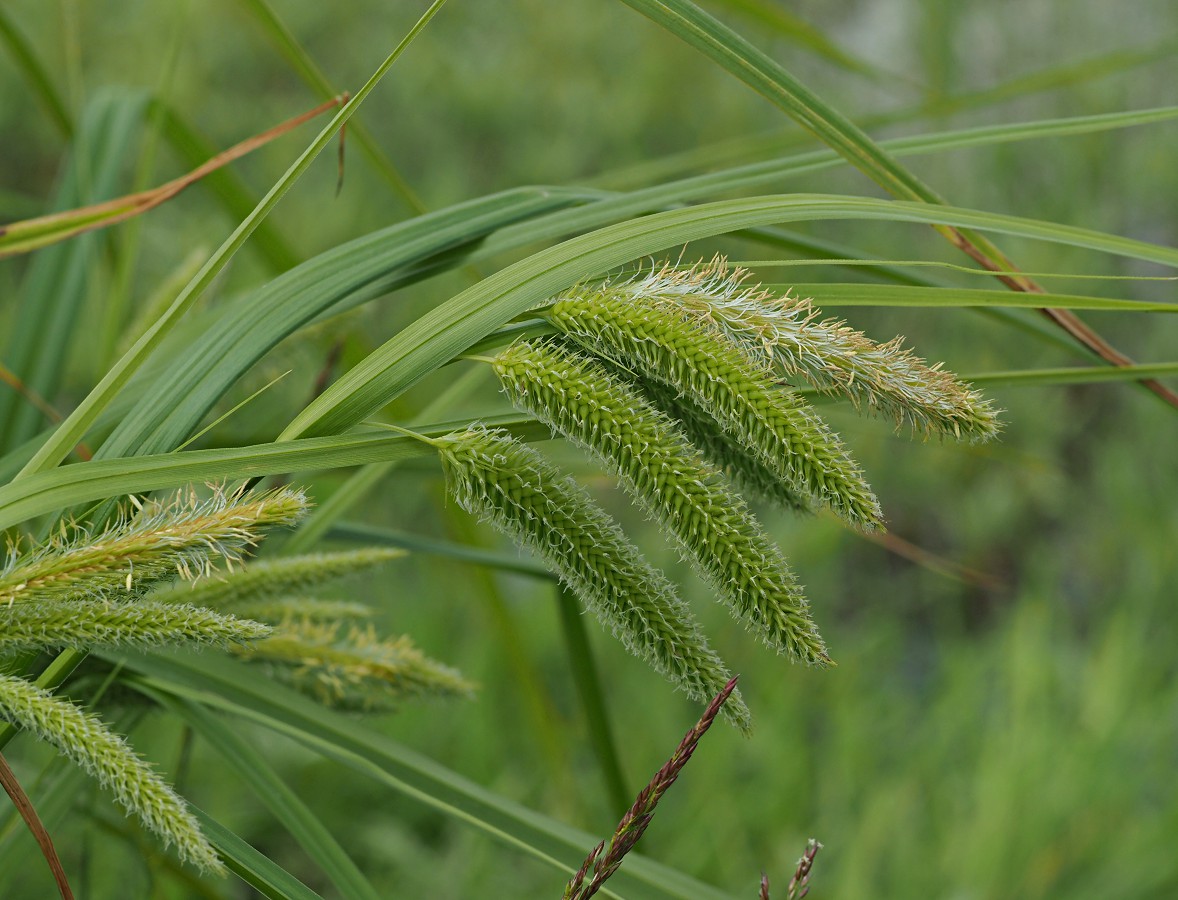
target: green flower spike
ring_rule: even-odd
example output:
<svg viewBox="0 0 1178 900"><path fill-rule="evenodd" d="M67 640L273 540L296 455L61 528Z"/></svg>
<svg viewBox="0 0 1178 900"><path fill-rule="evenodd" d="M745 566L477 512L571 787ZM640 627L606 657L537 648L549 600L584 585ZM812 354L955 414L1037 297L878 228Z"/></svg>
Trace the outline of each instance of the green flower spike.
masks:
<svg viewBox="0 0 1178 900"><path fill-rule="evenodd" d="M180 491L168 501L121 509L116 521L95 535L78 526L62 524L57 534L47 543L26 554L11 546L6 563L0 570L0 604L91 598L96 599L133 597L177 576L187 579L211 575L218 559L230 565L240 561L242 549L258 543L260 528L296 523L304 513L308 502L300 492L283 490L259 495L226 495L219 491L203 501L191 491Z"/></svg>
<svg viewBox="0 0 1178 900"><path fill-rule="evenodd" d="M307 619L293 619L280 624L272 636L254 646L236 651L248 660L264 665L269 674L326 705L341 709L370 712L391 710L405 700L427 696L450 697L471 697L474 687L456 671L425 656L405 637L380 639L372 627L345 626L338 622L318 622Z"/></svg>
<svg viewBox="0 0 1178 900"><path fill-rule="evenodd" d="M148 764L96 717L84 712L68 700L55 696L19 677L0 675L0 716L51 745L107 788L127 811L138 816L149 829L161 837L166 845L175 843L180 858L202 869L222 874L226 871L216 852L202 834L198 822L180 798Z"/></svg>
<svg viewBox="0 0 1178 900"><path fill-rule="evenodd" d="M124 508L112 524L97 533L65 523L48 543L24 553L13 544L0 574L0 653L59 647L82 649L94 645L226 645L259 639L271 632L266 625L186 604L142 600L143 594L178 576L189 578L212 574L216 562L239 563L243 549L256 543L264 526L294 524L306 509L302 493L283 490L259 495L225 494L219 491L203 501L191 491L180 492L168 501ZM110 790L122 806L136 815L167 844L176 843L181 860L224 874L225 868L184 803L151 768L97 718L22 678L0 675L0 718L48 743Z"/></svg>
<svg viewBox="0 0 1178 900"><path fill-rule="evenodd" d="M729 433L721 429L713 418L690 398L660 383L647 381L639 387L656 407L675 421L690 441L710 460L721 468L743 494L763 499L784 510L797 513L812 513L814 509L813 500L808 494L799 493L778 477L777 473Z"/></svg>
<svg viewBox="0 0 1178 900"><path fill-rule="evenodd" d="M147 647L182 644L190 647L206 645L224 648L234 643L250 642L267 636L271 629L261 623L189 605L146 601L75 600L16 604L9 608L0 607L0 654L32 649L69 648L83 649L94 646L130 646Z"/></svg>
<svg viewBox="0 0 1178 900"><path fill-rule="evenodd" d="M598 457L622 482L632 495L676 538L690 560L736 614L760 632L769 646L812 665L830 662L801 590L779 549L768 538L745 504L728 486L719 470L702 457L668 418L652 406L638 391L596 362L551 340L519 342L496 357L495 369L513 402Z"/></svg>
<svg viewBox="0 0 1178 900"><path fill-rule="evenodd" d="M623 644L692 697L706 702L727 683L731 676L707 643L698 625L664 576L645 561L616 524L574 480L560 473L538 453L500 431L478 426L431 441L440 455L451 491L463 509L489 522L540 557ZM748 728L750 716L742 701L727 706L728 717L741 728Z"/></svg>
<svg viewBox="0 0 1178 900"><path fill-rule="evenodd" d="M404 556L408 552L402 549L374 547L346 551L252 560L246 565L193 585L178 587L179 598L198 605L214 607L228 607L237 611L244 604L270 597L305 593L325 583L343 578Z"/></svg>
<svg viewBox="0 0 1178 900"><path fill-rule="evenodd" d="M894 417L898 428L905 424L926 437L934 431L960 440L985 441L995 436L1000 428L993 405L938 365L931 366L902 347L902 337L880 344L836 319L821 319L821 313L808 299L778 298L756 286L745 287L746 270L729 268L719 255L709 263L682 270L666 263L659 269L610 288L674 314L685 315L739 344L751 357L787 376L799 376L823 393L846 397L859 411L877 411Z"/></svg>
<svg viewBox="0 0 1178 900"><path fill-rule="evenodd" d="M766 366L758 366L740 347L687 314L677 314L662 303L649 302L645 297L606 286L580 289L558 300L542 314L561 332L594 355L602 355L619 366L684 395L716 422L717 426L756 457L794 493L810 496L856 526L870 531L883 525L879 503L856 465L823 420L795 394L774 384Z"/></svg>

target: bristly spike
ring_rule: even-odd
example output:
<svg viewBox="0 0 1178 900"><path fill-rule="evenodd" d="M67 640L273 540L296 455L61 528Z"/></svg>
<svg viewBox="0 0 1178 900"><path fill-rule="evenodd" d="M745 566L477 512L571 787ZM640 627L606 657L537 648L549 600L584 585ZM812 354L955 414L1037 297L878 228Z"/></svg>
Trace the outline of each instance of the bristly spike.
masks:
<svg viewBox="0 0 1178 900"><path fill-rule="evenodd" d="M718 427L759 458L792 492L810 496L856 526L870 531L883 525L879 503L859 469L829 427L797 394L773 385L766 368L755 363L741 348L694 317L675 312L673 307L634 292L632 283L625 291L613 287L577 289L558 299L543 314L558 330L591 353L602 356L684 396L715 420Z"/></svg>
<svg viewBox="0 0 1178 900"><path fill-rule="evenodd" d="M720 467L742 493L767 501L784 510L801 514L814 513L814 501L808 494L800 493L779 478L776 472L732 435L722 429L712 417L689 397L681 394L663 384L648 381L638 386L654 405L674 420L693 444L711 461Z"/></svg>
<svg viewBox="0 0 1178 900"><path fill-rule="evenodd" d="M214 607L230 607L236 610L239 605L271 597L303 593L328 582L344 578L406 555L407 551L397 548L373 547L344 551L252 560L248 564L228 574L222 574L194 585L177 585L174 598L199 605Z"/></svg>
<svg viewBox="0 0 1178 900"><path fill-rule="evenodd" d="M263 527L295 524L306 511L307 501L301 492L282 490L263 494L227 496L216 488L210 498L200 501L193 491L181 491L162 502L137 505L135 514L124 508L114 522L96 535L77 525L56 534L49 542L24 554L10 552L8 562L0 572L0 605L81 598L125 598L128 593L139 594L177 576L187 579L212 574L216 562L233 563L245 548L258 544Z"/></svg>
<svg viewBox="0 0 1178 900"><path fill-rule="evenodd" d="M650 404L634 387L607 371L602 365L555 340L519 341L496 358L495 369L514 404L533 413L549 426L594 454L619 478L633 496L675 538L694 565L738 617L757 630L771 647L801 661L821 665L830 662L799 587L780 550L770 541L742 499L729 488L720 472L697 451L667 417Z"/></svg>
<svg viewBox="0 0 1178 900"><path fill-rule="evenodd" d="M114 734L96 717L85 712L66 699L57 697L19 677L0 674L0 717L28 731L51 745L107 788L124 808L135 814L167 844L175 843L180 857L204 870L224 874L226 870L215 850L201 832L200 825L183 801L146 762L137 755L122 738Z"/></svg>
<svg viewBox="0 0 1178 900"><path fill-rule="evenodd" d="M542 558L559 577L626 647L696 699L707 701L732 677L708 645L697 623L663 574L651 567L613 521L574 480L563 475L535 451L500 431L477 426L435 440L451 492L461 507L493 525ZM748 728L749 712L738 697L724 708L728 717L741 728Z"/></svg>
<svg viewBox="0 0 1178 900"><path fill-rule="evenodd" d="M307 617L289 619L279 624L273 635L257 644L234 651L251 662L261 664L270 675L328 706L346 710L368 712L394 710L404 701L429 697L471 697L475 687L453 669L431 659L419 651L407 637L381 638L372 626L347 625L338 621L318 621Z"/></svg>
<svg viewBox="0 0 1178 900"><path fill-rule="evenodd" d="M838 319L821 319L821 312L807 299L776 297L756 286L746 286L747 271L738 268L730 269L719 255L710 262L686 269L665 265L615 288L679 315L685 315L721 333L744 349L749 355L787 377L798 376L823 393L845 396L859 411L883 413L925 437L933 432L973 442L991 439L1001 428L994 407L938 363L930 366L902 346L902 337L879 344Z"/></svg>
<svg viewBox="0 0 1178 900"><path fill-rule="evenodd" d="M0 655L28 649L71 648L83 649L94 646L133 646L148 647L170 645L227 647L232 644L254 641L267 636L271 629L259 622L190 605L151 601L56 600L15 604L8 608L0 607Z"/></svg>

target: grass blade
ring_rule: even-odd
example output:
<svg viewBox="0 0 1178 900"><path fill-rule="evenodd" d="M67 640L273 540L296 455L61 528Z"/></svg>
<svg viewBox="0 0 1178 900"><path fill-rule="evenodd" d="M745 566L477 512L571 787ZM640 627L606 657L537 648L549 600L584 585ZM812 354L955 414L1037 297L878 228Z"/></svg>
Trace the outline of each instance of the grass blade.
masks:
<svg viewBox="0 0 1178 900"><path fill-rule="evenodd" d="M818 150L721 170L619 194L601 194L597 201L577 208L560 211L504 229L489 238L470 259L475 261L531 243L563 237L632 217L731 192L765 189L786 179L842 166L848 161L831 150ZM898 156L919 155L954 149L984 146L1162 122L1178 118L1178 107L1164 107L1091 117L1080 117L950 131L883 142ZM840 255L825 251L824 256Z"/></svg>
<svg viewBox="0 0 1178 900"><path fill-rule="evenodd" d="M231 728L218 717L191 701L173 698L165 694L155 694L154 698L193 727L224 758L227 765L244 780L324 873L342 896L359 900L379 900L379 894L323 824L279 776L262 755L238 732Z"/></svg>
<svg viewBox="0 0 1178 900"><path fill-rule="evenodd" d="M263 897L273 900L324 900L319 894L313 891L291 874L245 842L232 831L195 806L190 806L204 833L215 848L228 868Z"/></svg>
<svg viewBox="0 0 1178 900"><path fill-rule="evenodd" d="M890 192L901 198L936 203L942 202L937 195L897 162L851 121L824 102L766 54L688 0L622 0L627 4L687 43L774 103L816 136Z"/></svg>
<svg viewBox="0 0 1178 900"><path fill-rule="evenodd" d="M920 203L824 195L797 194L718 202L655 214L576 237L513 264L428 312L372 353L303 410L279 436L280 441L306 435L330 434L351 427L504 323L561 290L643 256L657 253L671 246L740 229L788 221L853 219L932 223L978 228L1098 250L1178 267L1178 250L1071 226L979 211Z"/></svg>
<svg viewBox="0 0 1178 900"><path fill-rule="evenodd" d="M939 287L924 287L851 283L799 283L765 286L768 290L789 291L796 295L813 299L822 306L874 306L940 308L1014 307L1038 308L1045 302L1056 308L1127 312L1178 313L1178 303L1165 303L1065 294L1022 294L1008 291Z"/></svg>
<svg viewBox="0 0 1178 900"><path fill-rule="evenodd" d="M234 448L176 452L149 456L89 461L38 474L0 487L0 530L63 508L129 493L139 493L194 483L263 476L408 458L434 452L418 440L384 432L376 433L366 433ZM524 416L484 417L483 422L509 428L515 435L527 440L547 439L548 431ZM452 422L418 430L427 435L440 436L468 424Z"/></svg>
<svg viewBox="0 0 1178 900"><path fill-rule="evenodd" d="M412 41L439 10L446 0L435 0L406 36L383 62L356 95L341 109L255 208L213 255L165 313L110 370L98 385L60 426L18 475L18 479L56 467L78 442L103 409L126 383L181 317L208 287L250 235L258 223L263 220L371 92Z"/></svg>
<svg viewBox="0 0 1178 900"><path fill-rule="evenodd" d="M1178 376L1178 361L1169 363L1143 364L1113 368L1095 367L1078 367L981 373L965 377L975 385L1022 387L1052 385L1079 384L1125 381L1146 378L1162 378Z"/></svg>
<svg viewBox="0 0 1178 900"><path fill-rule="evenodd" d="M776 62L687 0L622 0L696 48L778 106L896 197L934 204L944 203L940 197L853 123L814 94ZM995 273L996 277L1013 290L1041 293L1039 286L1021 274L991 241L957 225L938 223L933 227L955 246ZM1133 363L1069 311L1043 307L1044 314L1074 338L1113 365L1122 366ZM1172 406L1178 407L1178 395L1154 380L1144 380L1142 384Z"/></svg>
<svg viewBox="0 0 1178 900"><path fill-rule="evenodd" d="M131 682L220 709L285 735L379 783L414 798L556 868L567 876L576 871L586 847L594 843L592 836L524 808L383 737L353 720L323 707L279 685L243 676L241 666L229 660L147 654L123 659L125 667L136 673ZM644 859L632 857L616 878L617 890L630 900L732 900L728 896L677 871Z"/></svg>
<svg viewBox="0 0 1178 900"><path fill-rule="evenodd" d="M167 452L183 442L235 381L277 344L300 327L326 314L341 312L396 288L412 277L413 270L439 255L473 245L499 227L570 203L580 195L555 189L527 188L505 192L463 203L397 224L337 247L300 265L242 298L184 349L135 408L130 411L99 450L98 458Z"/></svg>

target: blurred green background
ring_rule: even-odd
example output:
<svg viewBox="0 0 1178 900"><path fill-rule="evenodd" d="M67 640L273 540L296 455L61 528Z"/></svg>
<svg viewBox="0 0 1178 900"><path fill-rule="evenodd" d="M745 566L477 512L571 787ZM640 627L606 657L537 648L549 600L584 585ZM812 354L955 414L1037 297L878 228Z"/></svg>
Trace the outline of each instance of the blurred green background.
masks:
<svg viewBox="0 0 1178 900"><path fill-rule="evenodd" d="M979 449L915 441L839 407L828 411L877 488L894 535L920 549L915 560L849 532L832 519L764 515L802 579L839 667L808 672L773 656L718 609L657 532L571 447L546 448L586 480L650 555L680 582L721 654L738 670L756 722L751 740L717 727L666 800L641 847L644 854L749 898L763 869L780 897L808 836L821 840L812 898L1165 898L1178 896L1178 608L1178 412L1134 384L992 390L1007 423L1001 443ZM618 186L659 177L634 167L682 154L683 173L814 145L773 107L620 3L450 2L362 109L361 119L426 210L524 183ZM1178 7L1170 0L956 0L704 3L878 137L1166 105L1178 83ZM499 793L604 836L617 818L606 798L568 666L551 585L417 554L354 586L381 606L388 624L482 685L477 701L408 708L377 727ZM251 2L5 2L0 10L47 66L72 122L104 90L136 90L161 101L220 149L319 102L276 48ZM1054 220L1170 245L1178 243L1177 127L1165 125L914 158L910 166L956 205ZM561 880L550 870L402 797L383 793L271 736L257 738L388 897L557 897ZM331 346L341 339L346 367L466 281L452 274L373 303L283 345L225 401L225 410L288 368L294 371L249 415L228 419L204 444L268 441L306 400ZM215 247L236 223L204 184L141 219L105 234L83 314L96 319L115 293L140 310L195 249ZM390 188L350 135L343 192L335 196L335 159L326 153L271 217L278 240L295 262L413 214L415 204ZM852 310L851 322L880 340L904 333L921 354L963 373L1074 364L1075 352L968 311ZM637 791L699 713L595 626L590 630L629 787ZM44 212L69 143L8 52L0 52L0 222ZM272 7L337 89L356 89L426 4L273 2ZM435 464L398 468L353 518L487 547L503 543L446 501ZM315 886L298 849L197 746L182 791ZM885 258L960 261L928 228L820 222L808 232ZM1090 314L1084 318L1139 361L1172 361L1178 332L1170 318ZM1163 271L1064 248L1003 240L1001 244L1026 271L1151 276ZM153 881L132 844L88 862L90 896L150 896ZM190 168L161 130L147 128L126 163L126 189L159 183ZM311 134L307 127L232 166L255 198L279 177ZM276 274L282 264L249 245L202 311ZM1057 290L1170 301L1173 281L1050 281ZM781 191L879 193L859 175L843 169L779 186ZM166 765L178 757L179 732L154 721L134 734L137 747ZM98 349L81 345L57 404L76 402L91 385ZM766 248L730 240L690 247L688 260L722 250L735 259L767 259ZM0 263L0 297L18 297L28 259ZM88 853L80 827L57 838L67 859ZM330 472L306 482L315 499L327 498L344 476ZM799 279L848 281L857 275L824 267L799 269ZM408 417L435 392L427 383L395 411ZM808 22L828 43L789 32L787 13ZM489 378L470 402L481 409L496 395ZM987 287L979 278L936 273L951 283ZM107 803L83 787L78 810ZM766 280L785 281L793 270L765 269ZM39 897L33 872L19 896ZM0 304L0 329L11 319L12 301Z"/></svg>

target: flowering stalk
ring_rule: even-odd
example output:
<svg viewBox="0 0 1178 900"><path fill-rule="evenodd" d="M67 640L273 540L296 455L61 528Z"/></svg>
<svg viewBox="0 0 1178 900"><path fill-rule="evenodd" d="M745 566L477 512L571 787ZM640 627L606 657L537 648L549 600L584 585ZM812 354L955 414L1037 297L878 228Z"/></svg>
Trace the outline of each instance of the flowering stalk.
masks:
<svg viewBox="0 0 1178 900"><path fill-rule="evenodd" d="M377 566L407 554L403 549L374 547L346 551L252 560L248 565L189 586L179 588L184 601L204 606L220 606L231 604L235 610L242 604L267 597L305 592L322 584Z"/></svg>
<svg viewBox="0 0 1178 900"><path fill-rule="evenodd" d="M757 456L730 434L719 427L715 420L689 398L662 384L650 382L642 385L643 392L656 407L675 420L686 436L708 459L721 468L743 494L765 500L786 511L809 514L813 512L813 499L807 494L800 493L784 482Z"/></svg>
<svg viewBox="0 0 1178 900"><path fill-rule="evenodd" d="M723 664L707 644L698 625L665 577L648 564L615 523L574 480L562 475L539 454L500 431L474 426L467 430L430 441L438 449L452 494L462 508L489 522L538 555L625 646L696 699L710 698L730 677ZM739 700L725 714L740 727L748 728L749 712Z"/></svg>
<svg viewBox="0 0 1178 900"><path fill-rule="evenodd" d="M879 504L857 467L828 426L796 394L774 385L765 366L759 366L738 346L691 317L676 314L638 294L619 291L608 285L597 289L579 289L558 300L542 313L557 329L591 353L607 357L616 364L686 396L716 422L717 426L746 448L794 492L810 496L857 526L871 531L883 524Z"/></svg>
<svg viewBox="0 0 1178 900"><path fill-rule="evenodd" d="M365 603L297 596L263 597L232 603L233 615L271 623L280 623L293 620L317 622L343 622L370 619L376 610Z"/></svg>
<svg viewBox="0 0 1178 900"><path fill-rule="evenodd" d="M796 869L788 887L787 900L801 900L808 895L810 877L815 857L824 845L812 838L808 841L806 849L798 861Z"/></svg>
<svg viewBox="0 0 1178 900"><path fill-rule="evenodd" d="M767 537L743 500L730 489L718 469L707 461L664 414L657 410L634 388L594 361L552 340L518 342L500 354L493 365L513 403L596 455L676 540L697 568L735 613L759 631L770 646L805 662L821 664L829 661L799 586L778 547Z"/></svg>
<svg viewBox="0 0 1178 900"><path fill-rule="evenodd" d="M816 840L811 837L803 854L799 859L794 873L788 886L786 900L803 900L809 893L809 882L814 860L817 854L824 846ZM759 900L771 900L769 890L769 881L768 876L762 873L760 884Z"/></svg>
<svg viewBox="0 0 1178 900"><path fill-rule="evenodd" d="M307 504L302 492L283 490L255 496L227 495L217 490L210 499L200 500L192 490L177 493L170 501L143 506L134 514L123 508L116 521L97 534L64 523L48 543L27 554L12 546L0 574L0 604L122 596L142 593L146 588L178 575L186 579L210 575L218 558L230 566L241 559L241 550L256 544L262 527L293 524L303 515Z"/></svg>
<svg viewBox="0 0 1178 900"><path fill-rule="evenodd" d="M931 366L902 347L902 337L880 344L837 319L821 319L821 313L808 299L778 298L756 286L746 287L747 271L729 268L719 255L710 262L685 269L666 264L627 282L611 286L611 290L652 303L673 315L684 315L715 330L742 347L750 356L776 368L784 376L800 376L824 394L842 395L860 410L881 412L925 435L935 432L961 439L980 442L996 436L999 426L993 405L938 365Z"/></svg>
<svg viewBox="0 0 1178 900"><path fill-rule="evenodd" d="M67 700L57 697L19 677L0 675L0 717L44 740L110 790L127 811L135 814L168 845L175 842L180 859L221 875L226 870L215 851L202 834L198 822L175 792L121 738L114 734L96 717L86 713Z"/></svg>
<svg viewBox="0 0 1178 900"><path fill-rule="evenodd" d="M316 622L308 620L291 620L281 624L271 637L253 646L235 651L250 661L263 664L271 676L332 707L360 711L390 710L403 700L430 695L470 697L475 687L456 671L424 656L407 637L381 639L371 627L344 627L338 622Z"/></svg>
<svg viewBox="0 0 1178 900"><path fill-rule="evenodd" d="M270 634L270 627L261 623L189 605L144 601L86 600L15 604L12 608L0 608L0 654L24 650L70 647L82 649L94 646L134 646L143 647L183 644L189 646L209 645L222 647L257 640Z"/></svg>
<svg viewBox="0 0 1178 900"><path fill-rule="evenodd" d="M737 681L733 677L709 704L702 717L693 728L688 731L671 757L640 792L631 807L624 815L611 838L598 844L589 854L578 871L566 886L562 900L587 900L595 894L620 866L626 854L630 852L646 830L662 797L675 781L734 689Z"/></svg>
<svg viewBox="0 0 1178 900"><path fill-rule="evenodd" d="M136 513L124 508L113 523L96 534L65 523L48 543L25 554L12 545L0 575L0 653L64 646L76 652L94 645L227 644L260 639L271 631L266 625L190 605L140 600L147 590L178 575L187 579L211 574L218 559L230 565L241 560L241 551L259 541L261 527L295 523L307 505L302 493L286 490L254 496L217 492L202 501L190 489L163 503L134 504ZM181 859L223 874L224 867L179 796L120 738L110 732L99 719L21 678L3 675L0 679L0 719L49 743L111 791L119 802L168 843L176 842Z"/></svg>

